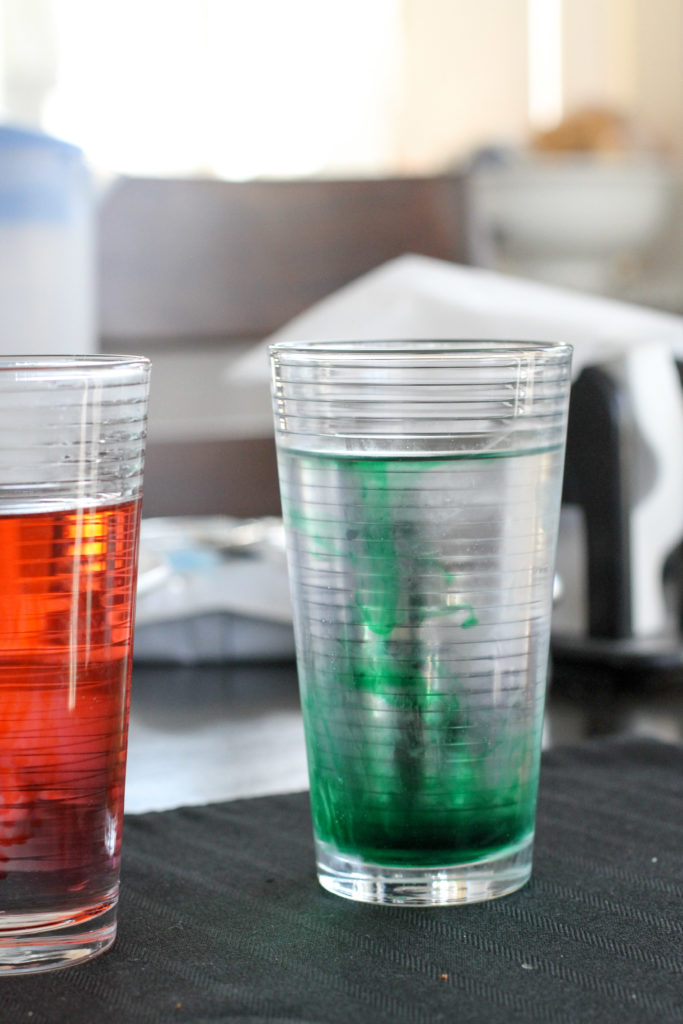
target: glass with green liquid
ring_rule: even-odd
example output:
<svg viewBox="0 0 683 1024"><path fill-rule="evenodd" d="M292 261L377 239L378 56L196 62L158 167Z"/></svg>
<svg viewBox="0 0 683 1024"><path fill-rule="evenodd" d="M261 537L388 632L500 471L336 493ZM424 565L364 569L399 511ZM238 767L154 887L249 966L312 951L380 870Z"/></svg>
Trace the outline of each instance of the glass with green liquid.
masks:
<svg viewBox="0 0 683 1024"><path fill-rule="evenodd" d="M553 576L570 380L571 347L561 344L463 341L346 343L282 342L271 348L275 421L319 880L330 892L366 902L427 905L469 902L499 896L519 888L530 876L547 668Z"/></svg>

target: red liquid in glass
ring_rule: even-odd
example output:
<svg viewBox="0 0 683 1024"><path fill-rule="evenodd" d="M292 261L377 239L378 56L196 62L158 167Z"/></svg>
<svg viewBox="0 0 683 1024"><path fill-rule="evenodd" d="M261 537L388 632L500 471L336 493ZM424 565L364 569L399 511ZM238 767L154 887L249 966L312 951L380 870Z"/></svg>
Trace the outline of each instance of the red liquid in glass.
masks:
<svg viewBox="0 0 683 1024"><path fill-rule="evenodd" d="M3 915L49 912L68 907L92 907L109 899L118 886L124 789L139 514L138 500L114 505L45 513L0 516L0 928Z"/></svg>

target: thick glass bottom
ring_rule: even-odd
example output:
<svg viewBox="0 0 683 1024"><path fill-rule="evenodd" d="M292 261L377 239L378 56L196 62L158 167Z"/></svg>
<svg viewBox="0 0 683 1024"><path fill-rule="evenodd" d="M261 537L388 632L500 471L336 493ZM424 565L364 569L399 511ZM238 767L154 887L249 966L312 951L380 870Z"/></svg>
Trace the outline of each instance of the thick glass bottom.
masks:
<svg viewBox="0 0 683 1024"><path fill-rule="evenodd" d="M402 906L431 906L465 904L498 898L516 891L528 881L531 874L533 847L533 835L529 835L521 843L483 859L460 864L423 867L410 867L383 865L367 862L360 857L339 852L329 844L316 840L318 879L323 888L339 896L360 902Z"/></svg>
<svg viewBox="0 0 683 1024"><path fill-rule="evenodd" d="M54 914L44 912L6 915L0 914L0 975L26 974L50 971L68 967L93 959L111 947L116 937L118 895L94 907L81 907Z"/></svg>

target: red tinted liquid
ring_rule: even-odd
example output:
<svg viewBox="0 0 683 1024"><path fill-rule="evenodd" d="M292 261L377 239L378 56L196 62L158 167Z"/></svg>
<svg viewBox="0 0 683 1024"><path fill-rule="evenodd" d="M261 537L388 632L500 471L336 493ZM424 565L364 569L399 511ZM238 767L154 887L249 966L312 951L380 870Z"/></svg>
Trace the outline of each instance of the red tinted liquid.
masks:
<svg viewBox="0 0 683 1024"><path fill-rule="evenodd" d="M94 905L116 889L118 881L124 790L139 512L139 501L60 512L0 516L0 927L3 912L46 911L62 907Z"/></svg>

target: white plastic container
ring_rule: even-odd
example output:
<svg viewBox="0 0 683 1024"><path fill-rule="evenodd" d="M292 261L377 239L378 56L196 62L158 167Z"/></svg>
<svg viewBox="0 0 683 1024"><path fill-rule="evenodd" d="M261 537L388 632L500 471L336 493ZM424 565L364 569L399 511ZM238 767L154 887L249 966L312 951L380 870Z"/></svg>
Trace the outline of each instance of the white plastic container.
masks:
<svg viewBox="0 0 683 1024"><path fill-rule="evenodd" d="M0 127L0 354L76 354L94 351L96 347L93 186L82 152L75 146L37 132L11 127Z"/></svg>

